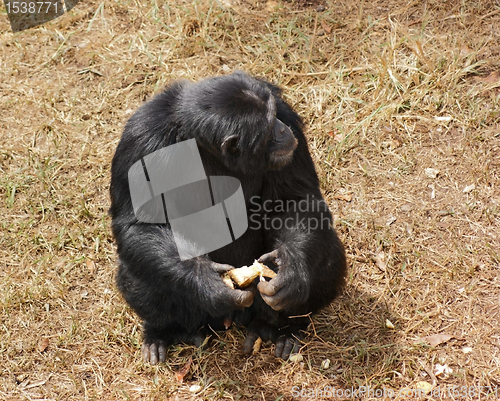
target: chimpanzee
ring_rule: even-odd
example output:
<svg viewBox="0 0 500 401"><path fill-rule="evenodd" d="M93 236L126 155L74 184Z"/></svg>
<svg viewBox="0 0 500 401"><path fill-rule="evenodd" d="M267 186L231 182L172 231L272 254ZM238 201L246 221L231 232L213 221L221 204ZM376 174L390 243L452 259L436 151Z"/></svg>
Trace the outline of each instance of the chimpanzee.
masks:
<svg viewBox="0 0 500 401"><path fill-rule="evenodd" d="M275 355L286 360L290 354L298 352L310 315L328 304L341 292L347 271L344 247L332 227L332 217L319 189L319 182L302 129L302 119L282 98L279 88L263 80L254 78L243 72L235 72L229 75L209 78L196 83L176 81L139 108L127 123L112 161L110 185L112 230L117 243L118 261L117 285L127 302L143 320L144 338L142 353L144 361L154 364L166 361L167 346L181 342L200 346L209 330L220 330L231 321L247 326L248 334L243 345L243 352L250 353L258 337L276 342ZM146 223L139 221L134 212L127 173L133 164L157 150L191 139L195 140L207 176L231 176L240 181L248 214L248 229L237 239L221 248L190 259L180 259L170 222ZM223 282L220 274L235 267L252 264L256 258L278 273L272 280L259 282L245 289L232 289Z"/></svg>

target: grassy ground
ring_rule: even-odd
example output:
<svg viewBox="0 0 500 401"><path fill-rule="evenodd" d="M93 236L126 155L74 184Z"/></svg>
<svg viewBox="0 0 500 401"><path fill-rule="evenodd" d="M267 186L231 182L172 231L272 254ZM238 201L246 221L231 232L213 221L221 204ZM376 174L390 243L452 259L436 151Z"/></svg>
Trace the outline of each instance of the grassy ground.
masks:
<svg viewBox="0 0 500 401"><path fill-rule="evenodd" d="M496 1L463 1L341 0L321 3L238 0L106 1L82 0L70 13L41 27L13 34L3 8L0 23L0 211L0 400L37 400L290 399L300 391L320 390L329 385L341 389L369 386L373 389L412 390L428 384L440 391L430 399L451 399L456 385L455 399L495 399L500 392L500 2ZM234 329L217 334L206 352L187 347L172 348L166 365L149 367L140 361L141 324L114 288L115 252L107 215L110 161L126 118L145 100L175 78L198 79L235 70L242 69L282 85L288 98L307 123L308 138L326 198L336 218L336 226L349 252L349 284L342 298L313 320L302 362L283 363L271 356L272 345L265 343L259 353L248 358L239 352L244 333ZM183 385L174 377L191 356L194 361ZM439 365L449 367L453 371L439 374ZM360 399L378 399L374 393Z"/></svg>

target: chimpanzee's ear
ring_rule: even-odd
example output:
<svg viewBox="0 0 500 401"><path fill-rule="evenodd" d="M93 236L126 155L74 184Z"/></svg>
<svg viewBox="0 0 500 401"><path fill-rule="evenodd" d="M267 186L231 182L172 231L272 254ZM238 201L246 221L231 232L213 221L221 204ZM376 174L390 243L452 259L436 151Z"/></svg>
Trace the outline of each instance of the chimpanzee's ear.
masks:
<svg viewBox="0 0 500 401"><path fill-rule="evenodd" d="M232 135L226 138L225 138L222 144L222 151L224 155L228 155L233 156L237 155L241 152L240 151L238 144L239 143L239 139L238 135Z"/></svg>

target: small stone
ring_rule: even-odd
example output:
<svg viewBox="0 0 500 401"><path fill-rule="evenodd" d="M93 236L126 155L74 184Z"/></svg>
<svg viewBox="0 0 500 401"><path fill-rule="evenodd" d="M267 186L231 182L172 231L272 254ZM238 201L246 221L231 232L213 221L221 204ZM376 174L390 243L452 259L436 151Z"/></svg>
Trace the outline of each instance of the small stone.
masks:
<svg viewBox="0 0 500 401"><path fill-rule="evenodd" d="M192 385L189 387L189 391L193 393L195 393L201 390L202 387L200 385L194 384L196 385Z"/></svg>

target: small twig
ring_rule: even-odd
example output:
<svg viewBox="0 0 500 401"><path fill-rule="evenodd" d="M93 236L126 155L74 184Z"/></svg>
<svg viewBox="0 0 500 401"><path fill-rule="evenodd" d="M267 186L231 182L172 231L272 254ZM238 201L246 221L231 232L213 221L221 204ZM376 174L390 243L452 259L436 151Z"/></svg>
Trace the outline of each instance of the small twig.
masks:
<svg viewBox="0 0 500 401"><path fill-rule="evenodd" d="M365 257L351 254L347 254L347 257L351 259L353 259L359 262L364 263L368 263L372 260Z"/></svg>
<svg viewBox="0 0 500 401"><path fill-rule="evenodd" d="M316 35L317 27L318 13L316 13L315 18L314 28L313 35L311 41L308 58L308 64L310 64L311 54L312 56L312 50L313 48Z"/></svg>
<svg viewBox="0 0 500 401"><path fill-rule="evenodd" d="M434 374L431 369L427 368L426 366L422 364L422 365L424 369L430 377L432 381L432 385L435 386L437 382L436 376Z"/></svg>
<svg viewBox="0 0 500 401"><path fill-rule="evenodd" d="M495 10L487 14L484 14L486 15L480 17L479 19L482 20L489 17L493 16L499 13L500 13L500 9L496 9L498 10Z"/></svg>
<svg viewBox="0 0 500 401"><path fill-rule="evenodd" d="M408 23L408 27L422 23L424 21L421 19L414 21L409 24Z"/></svg>
<svg viewBox="0 0 500 401"><path fill-rule="evenodd" d="M311 76L327 74L332 73L332 71L326 71L311 73L305 73L287 72L285 71L281 73L284 75L303 76Z"/></svg>
<svg viewBox="0 0 500 401"><path fill-rule="evenodd" d="M87 73L92 73L99 76L103 76L105 75L96 70L90 68L86 68L77 72L78 76L79 75Z"/></svg>

